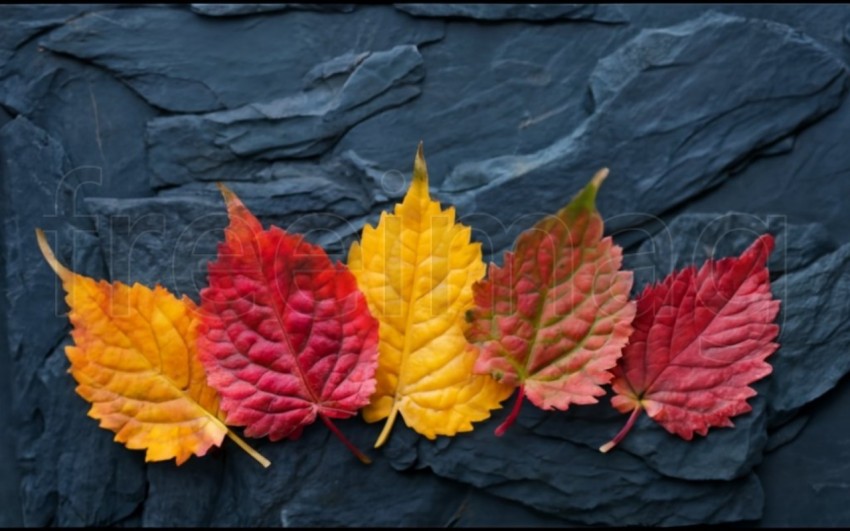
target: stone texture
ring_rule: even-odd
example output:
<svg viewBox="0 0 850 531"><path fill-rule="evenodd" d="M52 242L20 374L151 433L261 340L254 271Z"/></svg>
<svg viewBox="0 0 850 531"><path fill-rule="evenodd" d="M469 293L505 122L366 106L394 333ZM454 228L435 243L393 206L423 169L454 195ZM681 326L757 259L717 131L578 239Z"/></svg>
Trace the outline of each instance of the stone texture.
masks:
<svg viewBox="0 0 850 531"><path fill-rule="evenodd" d="M15 454L15 439L10 430L1 430L0 435L0 480L0 507L4 508L0 513L0 527L23 526L21 510L21 500L18 492L20 483L17 461ZM3 375L5 385L0 385L0 402L11 405L13 398L13 391L10 383L14 381L11 356L7 354L9 350L5 344L0 343L0 375ZM11 426L13 419L11 407L0 408L0 426ZM5 289L6 267L6 260L2 259L0 263L0 285ZM5 125L10 121L11 117L0 108L0 134ZM0 234L0 249L6 250L5 239L7 224L5 218ZM4 290L4 296L0 298L0 315L8 315L7 308L7 298ZM7 318L0 318L0 337L7 338ZM0 180L4 174L0 173ZM4 213L7 205L4 204Z"/></svg>
<svg viewBox="0 0 850 531"><path fill-rule="evenodd" d="M850 178L850 162L845 151L842 139L850 134L850 106L842 105L838 110L826 117L818 126L804 130L796 138L794 150L789 155L756 159L742 171L715 191L698 198L687 207L694 211L716 211L720 209L745 210L757 215L781 212L791 221L802 222L815 222L823 224L834 238L843 242L850 241L850 228L845 219L845 206L842 192L837 192Z"/></svg>
<svg viewBox="0 0 850 531"><path fill-rule="evenodd" d="M12 119L12 115L4 108L0 105L0 128L1 128Z"/></svg>
<svg viewBox="0 0 850 531"><path fill-rule="evenodd" d="M218 244L228 223L227 214L220 194L213 184L194 184L170 189L156 198L133 199L93 198L86 201L88 210L94 217L111 278L130 283L152 278L173 291L195 297L206 282L206 264L216 256ZM365 221L375 222L371 214L390 207L404 189L390 176L379 175L373 172L368 162L349 152L346 157L319 165L272 167L266 176L275 179L266 183L234 182L228 184L265 224L274 224L294 233L304 234L310 240L324 247L333 260L345 261L351 243L359 234ZM152 276L151 268L155 269L157 276Z"/></svg>
<svg viewBox="0 0 850 531"><path fill-rule="evenodd" d="M150 168L155 182L169 184L188 182L196 175L203 175L203 180L235 178L248 179L254 173L266 168L271 160L315 157L325 152L347 131L359 122L373 115L405 103L420 94L418 84L424 75L421 56L415 46L399 46L390 50L346 56L315 68L309 72L310 90L288 97L203 115L181 116L154 119L147 126Z"/></svg>
<svg viewBox="0 0 850 531"><path fill-rule="evenodd" d="M34 235L35 226L44 228L60 259L79 272L97 277L105 273L90 219L81 211L76 192L80 184L68 170L68 161L63 149L53 138L22 116L0 128L0 175L4 176L3 211L14 213L6 219L4 249L6 297L3 314L33 317L7 321L7 339L14 381L11 413L20 478L20 491L24 524L32 526L57 525L61 526L106 525L118 521L134 512L145 497L143 455L129 452L112 442L112 436L85 415L86 403L75 395L73 379L68 376L64 346L70 343L63 292L60 283L38 252ZM38 331L32 329L32 322L38 322Z"/></svg>
<svg viewBox="0 0 850 531"><path fill-rule="evenodd" d="M279 11L296 10L330 11L349 12L353 11L356 4L191 4L190 9L195 13L202 15L214 17L240 16L247 15L254 15Z"/></svg>
<svg viewBox="0 0 850 531"><path fill-rule="evenodd" d="M236 108L255 102L268 101L289 96L299 91L304 74L317 64L345 53L387 49L406 44L417 45L438 40L443 36L443 22L425 21L414 26L404 23L406 15L387 8L365 7L350 13L327 13L296 11L256 19L248 17L213 20L201 18L187 10L152 8L109 10L85 16L50 33L41 43L47 49L92 62L113 72L149 103L164 110L176 112L201 112ZM299 45L283 45L282 39Z"/></svg>
<svg viewBox="0 0 850 531"><path fill-rule="evenodd" d="M33 124L24 117L20 116L0 129L0 150L0 173L4 187L2 196L4 211L13 214L5 219L4 257L7 288L5 299L9 313L31 314L43 313L45 301L48 301L48 311L57 315L52 322L46 323L42 333L31 335L29 323L19 320L7 322L7 344L13 360L26 360L25 350L30 350L29 356L46 356L61 339L67 327L59 316L64 304L61 297L54 302L55 288L62 288L51 269L46 267L35 243L35 227L42 227L54 241L58 238L62 245L57 248L57 256L72 268L96 267L92 274L102 273L99 250L90 248L93 233L90 221L78 208L75 193L75 181L67 176L69 162L61 145L46 132ZM34 362L30 368L34 373L39 367Z"/></svg>
<svg viewBox="0 0 850 531"><path fill-rule="evenodd" d="M758 518L761 514L762 493L759 481L753 473L732 481L683 481L665 477L647 468L644 462L625 451L602 454L595 448L519 428L503 438L497 440L491 434L496 422L488 422L479 429L450 441L445 439L435 443L419 442L417 466L429 468L438 475L463 478L474 486L494 495L523 503L537 510L561 517L568 522L591 525L684 525L699 522L714 523Z"/></svg>
<svg viewBox="0 0 850 531"><path fill-rule="evenodd" d="M97 68L80 68L77 61L39 50L37 42L31 41L16 51L12 59L0 68L0 104L16 114L22 114L35 125L46 130L65 147L70 164L68 170L83 184L87 195L115 195L121 197L134 197L150 195L145 164L145 146L138 140L144 136L145 123L158 113L122 83Z"/></svg>
<svg viewBox="0 0 850 531"><path fill-rule="evenodd" d="M849 407L845 296L850 223L842 200L850 194L846 78L850 10L846 6L742 5L438 5L198 4L191 6L0 6L0 201L4 215L0 267L0 401L13 404L0 413L0 477L0 525L442 526L749 523L831 525L850 523L844 455L850 433L842 413ZM735 429L717 429L686 444L643 417L622 445L606 456L595 450L626 422L607 402L551 414L526 405L518 423L501 439L491 433L507 411L452 440L425 441L400 423L382 451L368 450L381 427L351 418L338 426L376 461L364 468L319 424L297 441L249 440L275 463L265 471L231 442L178 468L171 463L144 464L142 453L124 449L85 415L86 405L75 393L62 348L70 341L61 291L34 244L33 227L45 227L61 258L89 276L156 283L196 298L227 217L213 181L226 180L266 224L275 223L324 245L334 259L342 259L364 223L374 223L407 189L416 144L424 139L435 198L452 203L488 252L509 247L515 234L559 207L603 164L613 169L599 199L609 232L626 248L626 265L636 270L636 288L689 263L738 253L765 230L778 236L771 266L774 293L782 299L782 335L773 375L759 383L752 413L735 418Z"/></svg>
<svg viewBox="0 0 850 531"><path fill-rule="evenodd" d="M788 223L786 215L762 215L728 212L683 214L662 225L660 229L633 250L627 250L624 258L626 266L635 273L633 294L637 295L647 283L661 282L670 272L694 264L699 266L706 260L738 255L763 233L770 233L776 237L776 246L769 259L768 267L774 280L783 274L803 269L837 248L823 225L815 223L805 224ZM784 294L774 291L778 296L784 298Z"/></svg>
<svg viewBox="0 0 850 531"><path fill-rule="evenodd" d="M768 438L764 397L757 397L750 400L753 412L733 419L736 429L718 429L710 431L707 436L686 441L671 435L647 417L640 418L629 436L617 447L643 460L650 469L667 477L688 480L731 480L748 474L760 460ZM598 405L586 408L577 408L566 415L545 417L532 429L536 433L571 441L596 449L615 436L628 419L611 408L608 398L603 398ZM761 394L768 386L762 382L755 387Z"/></svg>
<svg viewBox="0 0 850 531"><path fill-rule="evenodd" d="M596 112L571 134L532 154L503 156L458 165L441 186L463 210L475 212L493 250L505 249L530 220L557 209L602 165L610 167L613 174L599 196L600 211L606 213L658 215L729 177L724 172L753 150L771 144L803 124L837 107L846 91L846 68L835 56L811 40L780 24L710 13L671 28L643 30L633 40L599 62L589 81ZM786 75L789 58L808 69L805 75ZM607 218L610 231L628 226L628 218ZM551 190L570 190L561 198ZM502 211L512 211L512 217L504 221ZM755 50L744 57L738 52L742 49Z"/></svg>
<svg viewBox="0 0 850 531"><path fill-rule="evenodd" d="M765 447L765 452L771 452L795 440L806 426L811 418L810 415L802 414L795 417L770 433L767 444Z"/></svg>
<svg viewBox="0 0 850 531"><path fill-rule="evenodd" d="M625 15L618 6L610 5L576 4L395 4L396 8L412 15L423 17L453 17L487 21L546 21L563 20L590 21L604 23L624 23L628 21Z"/></svg>
<svg viewBox="0 0 850 531"><path fill-rule="evenodd" d="M850 487L846 479L850 470L850 456L842 421L845 416L850 397L850 386L841 385L816 403L815 412L798 437L768 456L757 469L765 491L765 515L758 525L770 528L795 526L838 527L847 525L849 515L845 506Z"/></svg>
<svg viewBox="0 0 850 531"><path fill-rule="evenodd" d="M457 510L450 520L446 522L446 527L498 527L521 526L546 527L564 527L564 521L555 517L532 509L518 503L513 503L503 498L499 498L476 489L470 488Z"/></svg>
<svg viewBox="0 0 850 531"><path fill-rule="evenodd" d="M569 24L532 24L514 21L488 24L466 21L453 21L446 26L445 38L436 44L418 47L425 61L426 76L422 84L422 94L397 111L382 113L360 123L350 130L333 149L334 155L351 149L387 170L410 172L415 146L423 140L431 179L435 190L455 166L467 161L483 160L502 154L535 152L551 144L553 140L569 134L589 116L587 81L597 62L612 52L635 32L625 25ZM427 20L410 18L412 24Z"/></svg>
<svg viewBox="0 0 850 531"><path fill-rule="evenodd" d="M826 47L845 60L850 56L850 52L843 42L843 36L847 25L850 20L850 13L837 4L809 4L804 12L799 9L799 5L789 4L774 4L769 10L755 4L684 4L668 5L664 10L650 4L634 4L623 4L619 6L628 18L631 24L641 28L671 26L699 16L707 10L713 10L746 18L753 18L778 22L793 27Z"/></svg>
<svg viewBox="0 0 850 531"><path fill-rule="evenodd" d="M19 47L46 30L59 26L77 16L86 12L96 10L99 6L95 4L61 5L22 5L0 5L0 68L4 65Z"/></svg>
<svg viewBox="0 0 850 531"><path fill-rule="evenodd" d="M771 409L776 413L786 412L797 408L820 396L832 388L850 369L850 329L846 324L850 318L847 301L850 296L850 277L846 274L850 267L850 245L845 245L801 271L790 273L776 281L772 288L775 293L781 294L785 303L781 308L778 320L782 328L779 340L782 346L773 358L774 374L771 379Z"/></svg>

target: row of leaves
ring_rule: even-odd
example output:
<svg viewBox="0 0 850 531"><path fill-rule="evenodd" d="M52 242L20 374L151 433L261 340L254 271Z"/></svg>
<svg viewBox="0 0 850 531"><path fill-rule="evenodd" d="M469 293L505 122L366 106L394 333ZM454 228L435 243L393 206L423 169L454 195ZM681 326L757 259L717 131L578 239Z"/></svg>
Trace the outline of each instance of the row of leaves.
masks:
<svg viewBox="0 0 850 531"><path fill-rule="evenodd" d="M92 404L89 414L130 449L145 449L148 462L175 458L178 465L219 445L227 435L266 467L270 463L226 426L242 426L247 437L296 438L318 418L362 461L370 461L332 423L361 411L367 422L387 421L374 447L386 442L398 414L414 430L430 439L472 430L517 389L513 410L495 432L501 436L517 417L524 397L545 411L598 402L606 384L613 383L613 407L631 415L622 431L599 449L606 453L624 437L643 410L668 431L688 440L714 426L732 426L731 417L749 411L750 384L772 372L766 359L776 348L778 301L772 298L766 261L774 245L771 235L760 236L740 257L714 260L676 272L630 301L633 273L621 270L622 250L606 236L594 201L608 170L602 170L558 214L547 216L517 238L514 251L505 254L502 268L491 263L486 275L479 243L470 242L470 228L456 222L454 207L443 210L429 195L428 176L420 144L409 191L393 213L383 212L377 226L365 225L360 242L351 245L347 266L332 262L321 248L275 226L265 229L231 190L221 185L230 220L216 260L208 265L208 287L202 290L200 308L187 297L177 298L164 288L97 281L69 270L58 262L39 229L38 245L65 287L74 344L66 349L79 394Z"/></svg>

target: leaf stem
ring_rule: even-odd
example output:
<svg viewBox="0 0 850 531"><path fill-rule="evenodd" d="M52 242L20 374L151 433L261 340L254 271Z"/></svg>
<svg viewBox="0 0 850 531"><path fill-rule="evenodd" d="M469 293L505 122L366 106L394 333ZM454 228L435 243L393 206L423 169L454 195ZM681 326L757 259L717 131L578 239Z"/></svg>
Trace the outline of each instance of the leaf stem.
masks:
<svg viewBox="0 0 850 531"><path fill-rule="evenodd" d="M394 403L394 404L385 424L373 448L378 448L383 445L388 437L396 418L398 411L398 402Z"/></svg>
<svg viewBox="0 0 850 531"><path fill-rule="evenodd" d="M600 452L606 453L612 449L621 442L634 425L642 410L639 404L633 411L625 425L613 439L599 448Z"/></svg>
<svg viewBox="0 0 850 531"><path fill-rule="evenodd" d="M67 282L73 277L74 273L59 262L47 241L44 231L40 228L36 228L37 243L46 261L63 282Z"/></svg>
<svg viewBox="0 0 850 531"><path fill-rule="evenodd" d="M241 448L265 468L270 466L270 461L263 456L257 451L251 447L242 439L231 430L227 429L227 436L237 444Z"/></svg>
<svg viewBox="0 0 850 531"><path fill-rule="evenodd" d="M507 418L496 428L495 433L496 436L503 436L507 430L515 421L519 415L525 394L524 389L524 385L520 385L518 389L518 393L511 412Z"/></svg>
<svg viewBox="0 0 850 531"><path fill-rule="evenodd" d="M319 416L328 428L363 464L371 464L371 459L362 452L342 434L342 433L332 422L329 418L321 414Z"/></svg>

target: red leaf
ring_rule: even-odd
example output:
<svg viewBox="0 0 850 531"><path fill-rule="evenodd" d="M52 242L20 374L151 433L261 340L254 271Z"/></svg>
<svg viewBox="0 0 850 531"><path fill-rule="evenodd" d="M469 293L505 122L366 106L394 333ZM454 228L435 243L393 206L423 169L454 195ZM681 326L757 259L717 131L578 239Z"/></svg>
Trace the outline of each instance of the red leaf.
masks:
<svg viewBox="0 0 850 531"><path fill-rule="evenodd" d="M199 342L199 356L207 371L209 384L218 390L229 424L246 427L245 434L254 437L269 436L273 441L285 438L296 439L305 427L319 418L365 463L369 459L346 440L329 419L350 417L367 404L376 384L378 324L370 313L353 275L343 264L333 265L323 249L273 226L267 231L230 190L220 185L231 218L223 243L219 245L218 259L208 267L209 287L201 291L202 313Z"/></svg>
<svg viewBox="0 0 850 531"><path fill-rule="evenodd" d="M492 374L499 381L519 388L512 412L495 433L501 436L517 417L524 395L539 408L565 410L572 404L594 404L606 393L602 387L613 379L611 369L615 367L629 336L635 309L628 296L632 283L632 272L621 271L622 251L609 237L603 237L603 221L596 208L597 191L608 172L604 169L558 213L544 218L518 237L514 252L505 253L503 268L491 263L487 279L474 285L475 306L468 314L467 338L480 349L475 372Z"/></svg>
<svg viewBox="0 0 850 531"><path fill-rule="evenodd" d="M615 372L613 406L621 412L633 412L622 431L599 450L607 452L623 439L642 410L667 430L691 441L694 432L705 436L709 427L732 427L731 417L750 411L752 407L745 401L757 393L748 385L770 374L772 369L765 359L779 347L775 341L779 328L773 321L779 309L779 301L772 298L766 261L775 244L772 235L762 235L740 257L707 261L698 272L694 266L671 274L662 283L646 288L637 300L637 315L633 323L634 331Z"/></svg>

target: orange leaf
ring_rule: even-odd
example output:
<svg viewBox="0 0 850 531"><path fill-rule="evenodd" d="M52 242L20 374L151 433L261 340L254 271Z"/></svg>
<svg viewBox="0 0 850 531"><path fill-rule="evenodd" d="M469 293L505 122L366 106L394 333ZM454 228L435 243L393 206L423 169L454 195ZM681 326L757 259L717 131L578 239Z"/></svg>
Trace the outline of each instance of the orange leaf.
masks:
<svg viewBox="0 0 850 531"><path fill-rule="evenodd" d="M66 347L66 353L71 363L70 372L78 383L76 392L92 405L88 416L100 420L100 426L115 432L115 440L132 449L146 449L146 461L160 461L175 458L179 466L192 455L203 456L211 446L220 446L226 434L264 466L270 463L224 426L219 409L219 397L206 383L206 376L196 353L197 328L199 321L194 303L186 297L179 299L160 286L151 289L139 284L107 283L74 273L59 263L46 241L43 231L36 229L38 244L47 261L63 282L75 346Z"/></svg>

